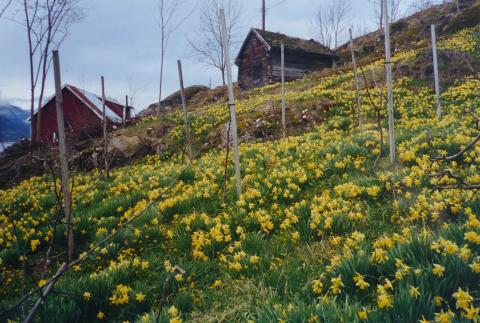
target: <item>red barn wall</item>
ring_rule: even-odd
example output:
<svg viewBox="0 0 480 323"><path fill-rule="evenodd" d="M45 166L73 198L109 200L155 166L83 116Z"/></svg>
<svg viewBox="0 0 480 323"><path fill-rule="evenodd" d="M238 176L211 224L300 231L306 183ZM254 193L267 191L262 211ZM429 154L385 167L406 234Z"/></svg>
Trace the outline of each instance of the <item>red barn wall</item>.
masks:
<svg viewBox="0 0 480 323"><path fill-rule="evenodd" d="M70 144L83 139L93 136L99 131L101 132L101 119L98 117L73 94L65 88L63 90L64 112L65 125L67 144ZM41 130L39 140L44 143L53 144L53 133L57 132L56 103L54 98L49 103L42 108L41 119ZM38 114L34 115L34 124L36 125ZM33 129L33 136L36 137L36 126Z"/></svg>

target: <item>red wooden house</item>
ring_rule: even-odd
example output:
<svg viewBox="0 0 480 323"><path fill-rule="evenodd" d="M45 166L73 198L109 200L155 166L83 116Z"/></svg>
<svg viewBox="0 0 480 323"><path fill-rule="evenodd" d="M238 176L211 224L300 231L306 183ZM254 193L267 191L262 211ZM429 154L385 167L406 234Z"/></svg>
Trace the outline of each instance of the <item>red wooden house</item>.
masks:
<svg viewBox="0 0 480 323"><path fill-rule="evenodd" d="M71 85L65 85L62 89L64 108L64 114L66 137L68 142L72 143L94 137L99 137L102 133L102 114L103 108L101 96L88 92ZM51 96L41 108L41 119L40 136L37 137L37 130L35 125L32 130L32 138L38 138L39 141L48 144L52 144L56 142L58 137L58 131L56 115L56 103L55 96ZM108 98L106 101L106 117L109 125L119 125L124 121L131 119L131 111L132 107L127 107L112 99ZM33 116L33 125L37 124L38 111Z"/></svg>

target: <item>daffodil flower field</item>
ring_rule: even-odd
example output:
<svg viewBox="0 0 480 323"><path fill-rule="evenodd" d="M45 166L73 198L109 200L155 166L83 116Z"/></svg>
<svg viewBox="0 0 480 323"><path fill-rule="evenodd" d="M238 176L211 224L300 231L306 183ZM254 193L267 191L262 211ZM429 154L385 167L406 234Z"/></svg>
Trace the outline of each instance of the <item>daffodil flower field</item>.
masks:
<svg viewBox="0 0 480 323"><path fill-rule="evenodd" d="M473 74L444 89L442 96L442 119L435 118L435 99L433 90L408 77L396 78L394 86L398 163L393 169L388 163L386 143L386 108L380 112L382 133L378 127L374 105L380 106L385 100L381 85L361 89L363 126L357 127L353 73L345 72L318 79L315 86L295 91L296 81L287 86L287 102L293 104L325 98L334 102L324 121L312 131L280 140L243 143L240 147L243 195L237 200L233 164L229 162L226 194L223 199L225 151L213 149L201 155L188 167L179 155L168 159L150 156L132 165L112 170L109 179L100 178L98 171L76 174L72 179L76 256L84 259L60 278L37 314L41 322L178 322L185 321L208 322L478 322L480 309L480 205L477 189L468 189L480 183L480 146L475 145L454 161L443 158L458 153L477 137L480 102L480 74ZM56 271L65 258L66 224L61 220L54 231L52 219L58 211L51 176L35 177L0 193L0 319L18 322L32 306L36 297L5 313L25 294L46 282ZM198 145L206 135L229 118L226 106L214 103L192 116L191 132ZM441 41L440 48L478 54L480 49L480 31L478 27L464 30ZM252 91L249 97L238 101L237 111L240 115L254 111L259 104L278 97L276 85ZM183 128L181 115L174 112L167 117L176 126L170 134L181 142ZM395 62L412 60L419 50L395 53ZM377 61L364 68L382 73L383 61ZM51 247L51 263L45 264L46 253ZM118 230L106 244L96 244ZM151 207L136 218L151 203Z"/></svg>

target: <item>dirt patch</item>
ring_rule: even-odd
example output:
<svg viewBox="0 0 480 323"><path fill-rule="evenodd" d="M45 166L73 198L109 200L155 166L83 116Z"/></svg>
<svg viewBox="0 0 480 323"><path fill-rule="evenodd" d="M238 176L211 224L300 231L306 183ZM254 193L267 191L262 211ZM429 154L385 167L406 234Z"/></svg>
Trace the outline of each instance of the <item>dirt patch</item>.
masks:
<svg viewBox="0 0 480 323"><path fill-rule="evenodd" d="M28 140L24 140L19 143L17 143L7 148L4 152L0 154L0 189L4 189L20 183L20 182L33 176L37 176L43 174L45 171L45 165L43 161L45 157L49 153L46 146L32 145Z"/></svg>

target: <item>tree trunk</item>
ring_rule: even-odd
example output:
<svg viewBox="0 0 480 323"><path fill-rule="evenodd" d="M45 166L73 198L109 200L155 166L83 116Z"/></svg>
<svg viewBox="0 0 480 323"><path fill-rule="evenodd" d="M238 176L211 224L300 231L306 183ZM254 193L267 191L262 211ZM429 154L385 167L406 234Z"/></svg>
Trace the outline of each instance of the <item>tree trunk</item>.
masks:
<svg viewBox="0 0 480 323"><path fill-rule="evenodd" d="M265 32L266 26L266 5L265 0L262 0L262 30L264 30Z"/></svg>
<svg viewBox="0 0 480 323"><path fill-rule="evenodd" d="M180 60L177 61L178 69L180 86L182 105L184 116L184 117L185 139L187 148L187 152L189 157L190 162L191 161L193 160L193 156L191 143L189 130L188 119L188 114L186 102L185 92L184 88L183 75L182 69L181 62Z"/></svg>
<svg viewBox="0 0 480 323"><path fill-rule="evenodd" d="M40 141L41 123L41 110L44 93L47 74L47 67L48 55L49 43L47 42L45 53L42 70L42 77L41 81L40 94L38 104L37 124L36 127L37 141Z"/></svg>
<svg viewBox="0 0 480 323"><path fill-rule="evenodd" d="M73 260L74 250L73 222L71 210L71 197L69 185L68 164L68 159L66 149L66 144L64 124L63 101L61 83L60 66L58 50L53 52L56 99L56 109L58 133L59 145L59 153L61 169L61 179L64 205L64 209L67 225L67 254L69 262Z"/></svg>
<svg viewBox="0 0 480 323"><path fill-rule="evenodd" d="M391 54L390 37L390 29L388 13L387 0L383 0L383 14L384 22L385 44L385 57L386 79L387 86L388 110L389 139L390 161L392 166L396 166L396 144L394 124L394 108L393 87L392 64Z"/></svg>
<svg viewBox="0 0 480 323"><path fill-rule="evenodd" d="M385 0L380 0L380 14L379 29L382 34L383 30L383 18L384 20L383 15L384 15L383 8L383 1Z"/></svg>
<svg viewBox="0 0 480 323"><path fill-rule="evenodd" d="M40 138L41 126L41 110L44 92L45 87L45 83L47 75L47 66L49 57L48 52L49 54L49 47L51 42L52 32L52 19L51 15L50 8L46 8L49 10L48 17L48 30L45 47L43 54L43 60L41 84L40 93L38 104L37 125L37 140L41 139ZM48 0L47 5L48 7Z"/></svg>
<svg viewBox="0 0 480 323"><path fill-rule="evenodd" d="M224 10L221 8L220 13L222 29L222 33L224 46L224 60L225 58L224 71L226 68L228 83L229 106L233 144L234 150L235 173L236 181L236 185L237 197L240 198L242 193L241 180L240 158L239 153L237 133L237 126L235 106L235 102L233 85L231 71L231 67L229 57L229 42L226 25L225 18Z"/></svg>
<svg viewBox="0 0 480 323"><path fill-rule="evenodd" d="M159 99L157 109L157 116L160 116L161 106L162 93L163 77L164 62L165 50L165 41L164 28L162 25L161 38L161 60L160 75L159 94ZM163 21L162 19L162 23L163 25Z"/></svg>
<svg viewBox="0 0 480 323"><path fill-rule="evenodd" d="M30 134L30 138L32 143L36 141L33 135L34 123L33 114L34 116L34 103L35 91L34 76L33 57L33 53L31 33L30 20L28 13L28 8L26 0L24 0L24 9L27 27L27 32L29 52L30 82L30 121L31 125Z"/></svg>
<svg viewBox="0 0 480 323"><path fill-rule="evenodd" d="M284 44L282 41L281 46L281 92L282 108L281 115L282 121L283 137L286 137L286 112L285 91L285 57Z"/></svg>

